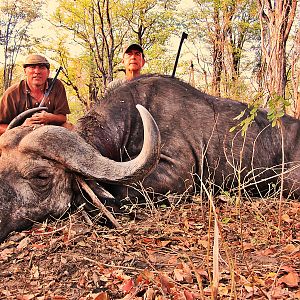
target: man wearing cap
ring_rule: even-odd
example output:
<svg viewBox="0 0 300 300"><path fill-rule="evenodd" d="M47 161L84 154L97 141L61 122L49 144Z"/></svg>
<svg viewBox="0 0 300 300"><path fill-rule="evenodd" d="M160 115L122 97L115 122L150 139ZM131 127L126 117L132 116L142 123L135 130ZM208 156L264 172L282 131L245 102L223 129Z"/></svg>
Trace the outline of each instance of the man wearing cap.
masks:
<svg viewBox="0 0 300 300"><path fill-rule="evenodd" d="M8 88L4 93L0 105L0 135L4 133L9 123L18 115L24 111L31 108L38 107L43 98L45 93L51 82L49 77L50 71L50 65L47 59L43 56L36 54L30 54L25 60L23 65L26 78ZM23 126L29 126L39 124L63 125L67 120L66 115L70 113L65 89L61 81L57 79L49 96L45 104L49 110L36 113L31 117L24 121Z"/></svg>
<svg viewBox="0 0 300 300"><path fill-rule="evenodd" d="M125 47L123 53L122 62L125 68L125 78L121 78L114 80L108 84L107 89L106 91L110 90L119 86L126 82L135 78L141 75L141 70L145 63L145 59L143 49L139 44L134 43L127 46Z"/></svg>

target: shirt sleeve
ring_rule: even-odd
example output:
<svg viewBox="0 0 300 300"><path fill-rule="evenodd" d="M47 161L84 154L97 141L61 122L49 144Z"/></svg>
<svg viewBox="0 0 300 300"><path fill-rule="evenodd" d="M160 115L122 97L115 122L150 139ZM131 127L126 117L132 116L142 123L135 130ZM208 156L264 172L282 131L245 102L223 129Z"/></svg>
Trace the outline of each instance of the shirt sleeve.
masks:
<svg viewBox="0 0 300 300"><path fill-rule="evenodd" d="M4 124L8 124L18 115L16 107L15 102L11 94L8 90L3 94L0 105L0 123Z"/></svg>
<svg viewBox="0 0 300 300"><path fill-rule="evenodd" d="M66 92L65 88L63 84L60 80L57 80L54 86L56 87L53 90L54 104L53 113L56 114L61 114L65 115L70 114L70 110L67 99Z"/></svg>

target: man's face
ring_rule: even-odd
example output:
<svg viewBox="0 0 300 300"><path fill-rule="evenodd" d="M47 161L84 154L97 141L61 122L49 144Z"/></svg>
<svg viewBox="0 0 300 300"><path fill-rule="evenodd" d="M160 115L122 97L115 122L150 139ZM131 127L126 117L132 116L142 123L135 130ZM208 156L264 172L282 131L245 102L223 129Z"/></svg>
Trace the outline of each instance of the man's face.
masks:
<svg viewBox="0 0 300 300"><path fill-rule="evenodd" d="M24 71L26 75L27 79L27 82L31 85L37 86L41 86L44 85L48 77L49 77L50 71L45 65L41 64L42 65L29 65L25 67Z"/></svg>
<svg viewBox="0 0 300 300"><path fill-rule="evenodd" d="M137 71L141 69L144 65L145 61L141 52L137 50L133 49L131 49L125 53L123 59L123 63L126 69L126 70L133 71Z"/></svg>

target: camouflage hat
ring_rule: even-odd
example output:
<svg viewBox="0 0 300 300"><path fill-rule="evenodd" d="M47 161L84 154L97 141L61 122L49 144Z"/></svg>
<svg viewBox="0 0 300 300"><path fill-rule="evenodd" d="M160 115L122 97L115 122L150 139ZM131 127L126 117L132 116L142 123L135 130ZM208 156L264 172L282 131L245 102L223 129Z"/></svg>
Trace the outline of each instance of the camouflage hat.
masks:
<svg viewBox="0 0 300 300"><path fill-rule="evenodd" d="M36 54L31 54L27 56L23 65L24 68L30 65L45 65L48 69L50 68L50 64L49 62L44 56Z"/></svg>
<svg viewBox="0 0 300 300"><path fill-rule="evenodd" d="M143 58L144 56L143 48L141 47L142 46L136 43L131 43L133 44L125 45L125 47L123 49L123 57L124 55L124 54L131 50L137 50L141 53L142 53Z"/></svg>

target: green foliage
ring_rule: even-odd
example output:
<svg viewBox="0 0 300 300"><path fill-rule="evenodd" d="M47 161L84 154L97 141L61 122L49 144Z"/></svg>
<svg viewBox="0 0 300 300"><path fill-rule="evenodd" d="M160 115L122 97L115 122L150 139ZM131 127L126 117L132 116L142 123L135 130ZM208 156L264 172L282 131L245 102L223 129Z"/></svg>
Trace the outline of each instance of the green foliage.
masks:
<svg viewBox="0 0 300 300"><path fill-rule="evenodd" d="M258 27L259 23L257 16L257 8L255 0L248 1L244 0L195 0L196 5L195 9L187 11L184 15L184 25L189 34L189 41L192 42L191 48L191 52L195 53L193 60L195 68L205 70L207 77L207 82L217 84L211 79L215 78L220 80L220 90L225 91L226 95L235 96L234 98L240 94L236 92L237 83L242 83L242 75L247 76L251 72L252 62L248 63L249 56L253 61L255 60L244 50L249 46L248 41L251 39L252 47L259 48L259 42L260 32ZM207 88L206 92L211 92Z"/></svg>
<svg viewBox="0 0 300 300"><path fill-rule="evenodd" d="M21 0L17 1L11 0L7 0L0 3L0 47L3 51L3 55L4 59L3 64L3 83L1 88L4 90L10 86L11 84L17 56L21 52L29 48L30 44L33 42L29 35L29 30L33 21L39 18L43 2L40 0L31 1L27 0Z"/></svg>
<svg viewBox="0 0 300 300"><path fill-rule="evenodd" d="M84 85L79 82L79 78L74 75L76 69L81 69L85 82L85 92L81 92L81 99L86 104L89 102L82 98L87 98L93 101L102 96L106 86L113 78L117 76L117 72L122 68L121 61L121 56L123 49L123 45L133 41L141 44L145 50L147 64L144 69L144 72L162 73L170 73L170 64L174 62L174 57L167 55L167 49L169 40L176 27L175 9L179 0L164 0L123 1L113 0L115 1L99 0L95 1L89 0L77 0L72 6L68 0L59 0L59 4L57 9L51 18L61 32L57 32L58 36L67 31L71 34L76 44L79 44L82 50L78 57L72 62L71 55L63 55L63 47L54 46L55 50L59 55L58 59L68 61L68 74L73 86L84 88ZM62 27L66 31L61 31ZM53 50L53 42L51 46Z"/></svg>
<svg viewBox="0 0 300 300"><path fill-rule="evenodd" d="M72 124L76 124L78 119L84 115L84 110L85 112L84 106L81 102L75 99L74 99L70 101L69 100L69 105L71 113L68 117L68 119Z"/></svg>
<svg viewBox="0 0 300 300"><path fill-rule="evenodd" d="M178 0L166 1L157 0L153 1L146 0L140 1L128 1L122 1L122 9L119 9L119 17L123 20L122 25L127 24L128 28L128 32L124 36L122 43L136 42L141 44L145 50L147 64L144 69L144 72L151 73L160 73L164 74L169 72L172 58L169 54L169 42L173 34L176 30L176 23L178 22L178 18L176 18L176 6L179 2Z"/></svg>
<svg viewBox="0 0 300 300"><path fill-rule="evenodd" d="M261 96L262 95L257 95L255 100L250 104L249 103L248 108L247 110L243 110L238 116L233 119L236 120L241 120L241 122L237 125L231 128L230 131L231 132L232 132L237 129L241 129L242 136L245 136L247 130L251 125L257 115L257 112L260 107L261 107L261 103L260 99L262 99Z"/></svg>
<svg viewBox="0 0 300 300"><path fill-rule="evenodd" d="M239 128L240 128L243 136L245 135L247 130L251 125L257 115L258 110L261 106L262 96L263 95L259 94L255 97L257 98L252 103L248 105L248 109L241 112L238 116L233 119L236 120L242 120L238 125L231 128L230 133ZM280 126L280 119L284 116L286 109L290 104L290 102L286 100L282 97L277 95L273 95L273 96L268 102L268 109L267 118L271 123L272 127L276 126Z"/></svg>
<svg viewBox="0 0 300 300"><path fill-rule="evenodd" d="M274 94L273 94L271 98L268 102L269 110L267 116L269 121L271 122L273 128L275 125L279 125L280 119L285 113L286 109L290 104L289 101L286 100L281 96Z"/></svg>
<svg viewBox="0 0 300 300"><path fill-rule="evenodd" d="M38 48L36 43L31 43L31 50L39 49L53 60L64 67L65 73L60 75L66 84L66 88L71 99L75 97L87 107L96 99L102 96L105 88L109 81L118 76L118 71L123 67L121 62L122 46L129 42L138 42L145 48L146 62L143 73L154 73L171 74L173 68L181 34L183 30L189 35L183 46L176 74L187 81L190 62L193 62L195 73L195 85L208 92L212 86L212 76L217 58L213 55L214 47L219 43L223 42L222 67L220 77L220 89L222 96L233 98L239 100L247 98L251 102L248 95L251 88L261 94L265 92L266 88L258 82L264 76L259 77L251 71L257 72L265 69L260 63L262 55L252 55L259 53L260 45L260 25L258 15L257 0L194 0L194 6L185 10L184 7L187 2L182 0L141 0L137 1L125 0L57 0L58 4L56 10L51 18L51 22L56 25L56 31L51 40L42 39ZM7 0L1 2L0 9L1 17L0 21L1 39L9 16L21 18L15 24L20 26L23 21L33 22L39 15L41 11L42 0L23 0L17 1ZM256 116L256 110L259 106L258 97L254 97L254 106L249 105L249 110L239 117L242 122L240 126L244 134ZM270 109L269 117L273 125L282 114L287 105L283 101L282 108L275 100L270 99L269 103ZM19 51L28 54L27 45L15 42L14 45L20 45ZM218 30L226 37L218 40ZM23 40L29 42L25 36ZM276 99L280 102L285 99ZM5 11L10 13L5 16Z"/></svg>

